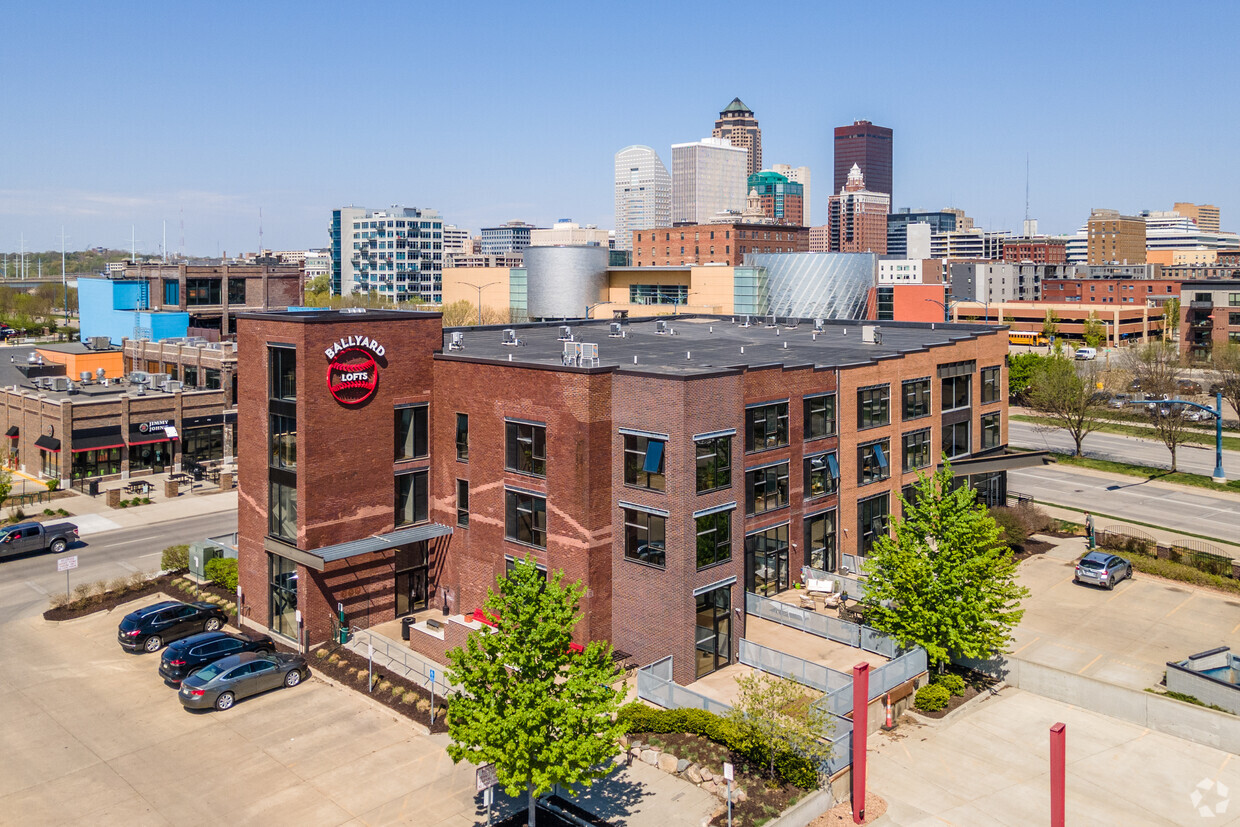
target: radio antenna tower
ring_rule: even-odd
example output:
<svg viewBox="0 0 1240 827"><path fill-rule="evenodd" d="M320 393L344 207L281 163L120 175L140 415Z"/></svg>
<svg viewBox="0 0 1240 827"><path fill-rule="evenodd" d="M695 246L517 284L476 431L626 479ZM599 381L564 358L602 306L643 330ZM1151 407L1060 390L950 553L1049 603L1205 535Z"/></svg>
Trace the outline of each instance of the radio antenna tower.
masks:
<svg viewBox="0 0 1240 827"><path fill-rule="evenodd" d="M259 242L258 249L258 256L261 257L263 253L263 234L262 211L261 206L259 209L259 229L258 238Z"/></svg>
<svg viewBox="0 0 1240 827"><path fill-rule="evenodd" d="M180 210L180 227L179 250L179 254L182 259L184 258L185 243L184 230L184 213L183 206Z"/></svg>

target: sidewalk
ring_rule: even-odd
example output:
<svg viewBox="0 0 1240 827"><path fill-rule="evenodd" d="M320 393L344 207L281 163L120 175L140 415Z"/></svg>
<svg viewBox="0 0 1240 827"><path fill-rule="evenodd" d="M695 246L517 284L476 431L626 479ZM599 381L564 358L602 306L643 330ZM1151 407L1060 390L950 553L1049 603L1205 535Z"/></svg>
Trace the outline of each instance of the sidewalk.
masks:
<svg viewBox="0 0 1240 827"><path fill-rule="evenodd" d="M46 507L66 509L72 515L68 519L78 524L83 536L119 529L141 527L203 515L236 511L238 504L238 489L222 492L212 487L203 493L183 493L171 500L165 498L160 485L150 496L151 503L127 508L112 508L108 506L104 494L93 497L73 491L69 497L60 496L49 503L39 503L26 509L36 513Z"/></svg>
<svg viewBox="0 0 1240 827"><path fill-rule="evenodd" d="M1240 545L1213 538L1206 540L1165 528L1156 528L1139 523L1131 522L1104 514L1097 510L1093 510L1096 531L1100 531L1113 526L1120 528L1131 528L1136 536L1150 536L1163 545L1179 543L1199 544L1203 543L1218 546L1222 553L1240 559ZM1057 506L1038 503L1038 507L1054 518L1084 525L1084 508Z"/></svg>

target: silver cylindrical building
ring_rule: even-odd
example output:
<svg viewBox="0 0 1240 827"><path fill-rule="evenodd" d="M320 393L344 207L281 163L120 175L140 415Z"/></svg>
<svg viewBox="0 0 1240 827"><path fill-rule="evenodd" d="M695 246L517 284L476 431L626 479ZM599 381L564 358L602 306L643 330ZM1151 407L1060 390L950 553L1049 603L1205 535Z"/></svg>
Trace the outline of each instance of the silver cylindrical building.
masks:
<svg viewBox="0 0 1240 827"><path fill-rule="evenodd" d="M582 245L578 246L530 246L523 251L527 282L528 315L532 319L579 318L584 316L587 307L604 300L607 287L608 248L603 246Z"/></svg>

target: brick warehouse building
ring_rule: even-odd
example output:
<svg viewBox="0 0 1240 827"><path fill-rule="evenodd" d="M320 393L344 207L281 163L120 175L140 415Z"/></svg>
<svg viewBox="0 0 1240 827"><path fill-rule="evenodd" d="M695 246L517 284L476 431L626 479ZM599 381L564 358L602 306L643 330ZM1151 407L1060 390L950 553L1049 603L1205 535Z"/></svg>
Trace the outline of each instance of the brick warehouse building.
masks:
<svg viewBox="0 0 1240 827"><path fill-rule="evenodd" d="M626 324L580 323L567 339L556 324L441 331L439 314L371 310L252 314L239 321L239 381L240 563L243 613L248 622L312 645L331 636L333 613L342 608L349 624L367 626L424 609L453 615L447 638L413 634L412 646L439 660L500 573L525 556L586 586L576 640L607 639L642 664L672 653L676 680L684 683L735 660L744 625L744 591L776 593L800 580L802 567L855 570L899 501L895 495L946 452L990 501L1003 502L1006 482L999 455L1006 442L1006 337L994 326L890 323L866 338L858 322L741 327L725 317L679 317Z"/></svg>

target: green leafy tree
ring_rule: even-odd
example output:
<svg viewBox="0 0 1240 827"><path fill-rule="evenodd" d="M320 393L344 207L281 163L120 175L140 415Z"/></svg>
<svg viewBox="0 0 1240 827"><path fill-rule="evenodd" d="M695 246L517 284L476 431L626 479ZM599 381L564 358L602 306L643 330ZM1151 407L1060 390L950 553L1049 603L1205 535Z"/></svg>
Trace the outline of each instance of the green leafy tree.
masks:
<svg viewBox="0 0 1240 827"><path fill-rule="evenodd" d="M830 734L832 725L827 714L810 703L804 686L794 681L756 672L737 678L738 698L725 716L735 727L748 752L765 757L767 776L773 780L776 776L776 761L781 754L801 755L811 766L818 767L830 757L831 747L822 737Z"/></svg>
<svg viewBox="0 0 1240 827"><path fill-rule="evenodd" d="M1126 366L1143 391L1153 400L1172 399L1178 395L1178 384L1185 376L1178 349L1174 344L1166 342L1151 342L1137 348L1128 349L1125 353ZM1186 409L1184 405L1154 403L1146 406L1155 432L1171 454L1171 471L1176 472L1178 446L1184 442L1190 433L1189 421L1185 417Z"/></svg>
<svg viewBox="0 0 1240 827"><path fill-rule="evenodd" d="M1167 302L1164 306L1163 318L1164 322L1164 333L1163 337L1164 341L1171 339L1178 339L1178 335L1181 312L1181 302L1179 298L1173 298Z"/></svg>
<svg viewBox="0 0 1240 827"><path fill-rule="evenodd" d="M1230 403L1234 411L1240 412L1240 344L1230 342L1220 346L1216 345L1212 350L1212 362L1216 377L1215 381L1220 387L1224 400Z"/></svg>
<svg viewBox="0 0 1240 827"><path fill-rule="evenodd" d="M579 582L565 585L560 571L548 581L529 558L498 580L498 591L489 590L484 610L497 626L471 633L464 647L450 650L448 680L461 688L450 700L449 729L452 742L446 749L455 762L494 763L499 782L509 795L528 794L528 824L535 824L535 799L559 784L589 784L608 772L625 725L614 720L624 692L611 686L619 679L609 644L594 640L580 653L570 652L571 634L581 617L578 606L584 589Z"/></svg>
<svg viewBox="0 0 1240 827"><path fill-rule="evenodd" d="M1047 309L1042 328L1042 335L1047 337L1048 341L1053 338L1057 337L1059 329L1058 318L1052 309Z"/></svg>
<svg viewBox="0 0 1240 827"><path fill-rule="evenodd" d="M1097 316L1095 312L1091 312L1089 317L1085 321L1083 325L1083 337L1087 346L1095 349L1101 347L1106 341L1106 327L1103 323Z"/></svg>
<svg viewBox="0 0 1240 827"><path fill-rule="evenodd" d="M1019 400L1023 399L1034 374L1041 365L1047 360L1046 356L1032 352L1026 352L1009 355L1008 360L1009 372L1009 398L1013 400Z"/></svg>
<svg viewBox="0 0 1240 827"><path fill-rule="evenodd" d="M1061 355L1051 357L1039 366L1031 379L1029 388L1025 396L1027 405L1055 423L1049 428L1066 430L1075 441L1075 456L1081 456L1083 439L1102 425L1106 399L1098 390L1099 372L1096 362L1087 362L1079 370L1076 363Z"/></svg>
<svg viewBox="0 0 1240 827"><path fill-rule="evenodd" d="M1017 564L1008 547L1000 541L1000 530L969 485L954 486L951 465L945 461L943 469L929 476L920 474L911 503L901 494L902 515L891 520L892 533L877 539L865 564L867 623L907 646L917 644L926 650L930 663L942 670L953 656L986 659L1003 651L1011 639L1011 631L1024 614L1019 604L1029 592L1015 581Z"/></svg>

